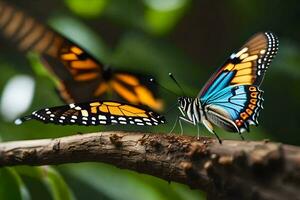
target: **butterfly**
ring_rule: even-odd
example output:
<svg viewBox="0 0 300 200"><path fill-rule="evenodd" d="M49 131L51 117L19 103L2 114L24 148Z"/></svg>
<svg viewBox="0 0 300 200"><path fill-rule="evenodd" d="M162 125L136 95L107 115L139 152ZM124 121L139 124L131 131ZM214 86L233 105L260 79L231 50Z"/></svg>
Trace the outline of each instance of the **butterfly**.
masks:
<svg viewBox="0 0 300 200"><path fill-rule="evenodd" d="M73 103L66 105L42 109L34 112L32 114L15 120L15 124L19 125L26 121L34 119L41 121L45 123L51 123L61 125L84 125L88 126L93 125L105 125L118 124L125 125L129 124L134 125L142 125L154 126L165 123L165 118L162 116L150 110L143 109L139 107L131 105L113 101L91 101L84 103Z"/></svg>
<svg viewBox="0 0 300 200"><path fill-rule="evenodd" d="M217 126L231 132L236 132L240 134L249 129L249 125L258 125L257 119L260 111L263 107L263 92L259 87L263 80L266 71L275 55L277 54L279 42L276 36L270 32L255 33L237 52L232 54L222 66L216 71L205 85L196 98L184 97L178 98L178 107L181 113L180 120L188 122L194 125L201 123L212 133L217 137L220 144L220 139L214 130L213 125Z"/></svg>
<svg viewBox="0 0 300 200"><path fill-rule="evenodd" d="M2 1L0 3L0 28L4 37L12 41L21 51L38 53L46 67L58 80L57 90L62 99L67 103L82 102L93 100L102 99L107 95L112 92L124 100L135 105L143 105L155 110L162 110L162 101L156 98L154 85L148 82L150 77L125 71L116 70L103 64L78 45L50 28L39 23L37 21L20 10Z"/></svg>

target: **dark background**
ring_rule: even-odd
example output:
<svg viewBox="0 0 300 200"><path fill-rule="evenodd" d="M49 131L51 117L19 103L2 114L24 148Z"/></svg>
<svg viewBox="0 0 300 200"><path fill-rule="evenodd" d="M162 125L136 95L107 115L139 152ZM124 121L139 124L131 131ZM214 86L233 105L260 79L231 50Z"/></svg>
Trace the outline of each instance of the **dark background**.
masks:
<svg viewBox="0 0 300 200"><path fill-rule="evenodd" d="M63 0L25 0L21 1L11 0L9 2L24 10L41 21L49 24L54 28L80 44L105 63L112 65L116 68L151 74L163 85L175 92L182 93L168 77L168 72L172 72L178 80L188 95L195 96L210 76L231 53L236 50L254 33L262 31L272 31L278 36L280 43L278 55L268 70L261 88L265 91L264 96L264 109L259 117L260 127L251 127L251 132L244 135L247 140L259 140L268 138L272 141L300 145L299 125L300 99L300 28L299 24L300 4L297 0L285 0L263 1L255 0L247 1L231 0L227 1L157 0ZM11 182L11 189L17 198L25 197L22 191L18 197L20 189L33 199L47 198L62 199L69 198L83 199L88 196L92 199L198 199L205 196L198 191L191 190L184 186L174 183L169 184L162 180L100 164L71 164L52 168L48 167L26 168L12 168L0 170L0 186ZM8 41L0 39L0 99L7 98L2 93L10 80L21 75L27 75L35 80L35 89L30 107L26 108L25 114L39 108L63 104L54 91L54 83L34 56L21 54ZM15 126L5 112L1 111L0 124L0 136L3 141L23 139L31 139L55 137L74 134L74 132L87 132L116 129L128 130L139 130L138 127L60 127L33 122L29 122L21 126ZM169 132L178 113L175 109L166 115L169 124L148 130L155 132ZM177 97L161 89L160 94L165 100L166 110L177 101ZM239 139L238 135L217 129L220 136L227 139ZM188 125L184 125L185 132L192 135L196 132L196 128ZM68 197L54 196L64 190ZM209 132L202 128L200 133L207 136ZM4 197L11 197L0 189ZM12 103L9 109L16 108ZM44 176L46 170L50 175ZM179 132L178 127L175 132Z"/></svg>

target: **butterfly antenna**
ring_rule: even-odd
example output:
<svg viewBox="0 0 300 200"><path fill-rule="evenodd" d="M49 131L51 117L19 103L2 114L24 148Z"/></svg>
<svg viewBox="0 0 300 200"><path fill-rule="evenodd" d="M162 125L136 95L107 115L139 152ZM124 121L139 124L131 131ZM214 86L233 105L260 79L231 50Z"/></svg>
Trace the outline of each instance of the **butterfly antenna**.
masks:
<svg viewBox="0 0 300 200"><path fill-rule="evenodd" d="M180 95L176 93L165 87L159 83L153 78L150 78L149 81L154 84L155 84L163 89L168 92L178 97L179 95L180 97Z"/></svg>
<svg viewBox="0 0 300 200"><path fill-rule="evenodd" d="M184 96L186 96L186 95L183 89L176 79L175 78L172 73L169 73L169 76L175 83L181 91Z"/></svg>

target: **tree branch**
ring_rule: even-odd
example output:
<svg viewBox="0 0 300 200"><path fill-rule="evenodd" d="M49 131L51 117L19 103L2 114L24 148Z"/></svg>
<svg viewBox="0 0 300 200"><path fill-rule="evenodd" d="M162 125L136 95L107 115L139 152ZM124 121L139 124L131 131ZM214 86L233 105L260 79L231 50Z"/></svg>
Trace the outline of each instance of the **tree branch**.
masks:
<svg viewBox="0 0 300 200"><path fill-rule="evenodd" d="M53 139L18 141L0 143L0 166L31 165L55 165L65 163L87 162L88 161L109 163L116 166L159 177L168 181L176 181L207 192L209 199L289 199L300 199L300 148L288 145L283 145L266 141L260 142L255 142L224 140L222 146L213 138L204 137L197 139L193 137L172 135L160 135L137 133L115 132L102 132L64 137Z"/></svg>

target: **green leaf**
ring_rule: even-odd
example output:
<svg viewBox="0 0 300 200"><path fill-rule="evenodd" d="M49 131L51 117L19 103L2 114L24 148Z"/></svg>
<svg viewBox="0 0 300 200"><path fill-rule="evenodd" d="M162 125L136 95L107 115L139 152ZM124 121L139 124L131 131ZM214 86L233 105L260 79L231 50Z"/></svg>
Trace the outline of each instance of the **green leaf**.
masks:
<svg viewBox="0 0 300 200"><path fill-rule="evenodd" d="M175 183L171 183L171 184L166 181L149 175L139 174L135 172L130 171L116 168L113 166L105 164L83 163L73 165L65 165L58 168L64 173L75 178L80 182L89 185L101 193L105 195L111 199L120 200L141 200L139 199L148 200L167 200L171 199L174 200L199 199L204 199L204 195L197 190L191 190L186 186L179 184Z"/></svg>
<svg viewBox="0 0 300 200"><path fill-rule="evenodd" d="M112 199L119 200L142 200L167 200L168 198L161 193L150 184L141 179L134 174L125 170L121 170L111 166L103 164L82 164L71 165L60 167L63 171L63 172L71 175L79 179L89 185L93 187L99 191Z"/></svg>
<svg viewBox="0 0 300 200"><path fill-rule="evenodd" d="M0 199L4 199L23 200L29 200L30 198L28 191L18 174L17 174L13 168L3 168L1 169L0 170Z"/></svg>
<svg viewBox="0 0 300 200"><path fill-rule="evenodd" d="M43 183L44 183L50 192L54 200L74 200L75 198L72 192L69 188L68 186L61 175L53 168L48 166L45 166L41 167L17 167L18 172L23 175L26 176L37 179Z"/></svg>
<svg viewBox="0 0 300 200"><path fill-rule="evenodd" d="M147 6L147 8L145 11L145 19L147 23L148 27L148 31L154 34L158 35L162 35L167 33L171 31L175 26L184 14L187 9L188 6L190 1L188 0L163 0L165 1L157 0L144 0Z"/></svg>
<svg viewBox="0 0 300 200"><path fill-rule="evenodd" d="M176 191L176 195L177 195L184 200L205 200L206 198L206 196L204 192L200 192L199 190L193 190L189 188L188 187L188 186L177 183L173 183L169 186L175 191Z"/></svg>
<svg viewBox="0 0 300 200"><path fill-rule="evenodd" d="M75 199L67 184L65 182L60 174L55 170L53 168L47 167L47 177L45 180L45 182L48 186L51 191L54 200L70 200Z"/></svg>
<svg viewBox="0 0 300 200"><path fill-rule="evenodd" d="M88 2L85 0L64 0L65 3L69 8L72 11L76 14L83 17L90 18L98 17L102 12L106 6L108 1L106 0L89 0Z"/></svg>

